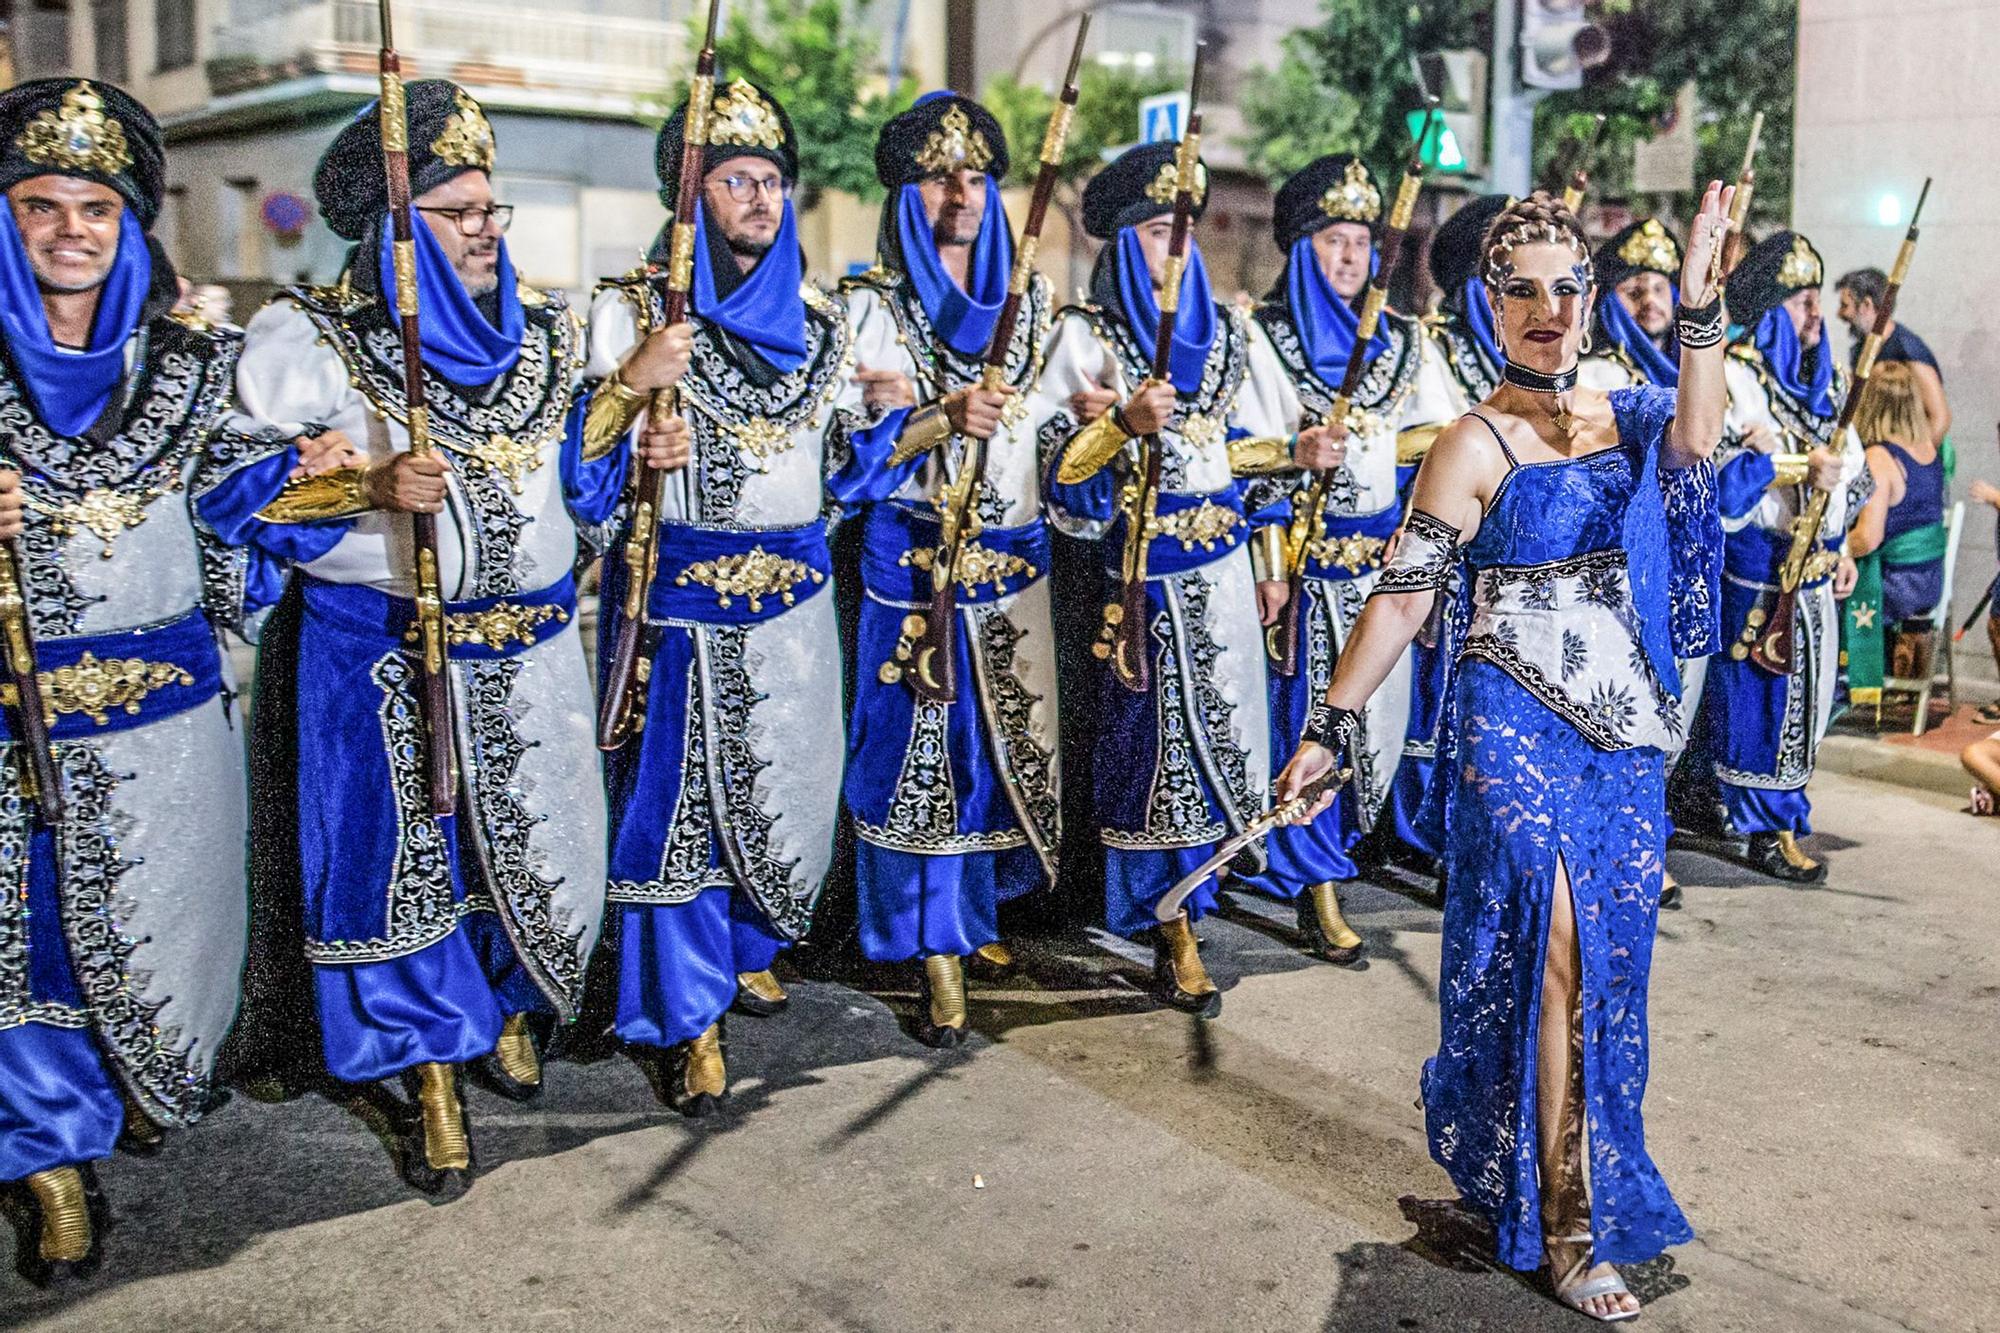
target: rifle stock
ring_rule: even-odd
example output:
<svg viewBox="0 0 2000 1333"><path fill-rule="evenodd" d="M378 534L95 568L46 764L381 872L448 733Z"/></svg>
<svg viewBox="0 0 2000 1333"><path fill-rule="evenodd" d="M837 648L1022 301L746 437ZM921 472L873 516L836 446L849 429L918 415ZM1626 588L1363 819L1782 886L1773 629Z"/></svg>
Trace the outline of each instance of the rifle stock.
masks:
<svg viewBox="0 0 2000 1333"><path fill-rule="evenodd" d="M597 743L601 750L616 751L644 726L644 699L660 634L647 614L658 564L660 518L664 510L666 471L641 462L637 477L632 517L620 548L623 563L621 617L612 645L598 714ZM699 200L715 79L715 45L721 0L710 0L704 37L690 85L670 243L661 327L670 327L686 320L694 261L695 211ZM668 390L655 395L646 412L656 417L670 417L677 409L678 394Z"/></svg>
<svg viewBox="0 0 2000 1333"><path fill-rule="evenodd" d="M1796 601L1812 551L1817 545L1832 495L1815 487L1792 527L1792 538L1775 592L1752 609L1733 656L1747 655L1761 667L1775 674L1793 674L1800 666L1796 651ZM1874 365L1892 322L1895 304L1912 263L1920 233L1919 224L1932 182L1927 178L1890 276L1871 331L1861 347L1852 385L1843 403L1831 437L1834 447L1839 448L1863 403Z"/></svg>
<svg viewBox="0 0 2000 1333"><path fill-rule="evenodd" d="M1379 249L1380 262L1367 290L1347 364L1326 421L1345 423L1352 407L1352 398L1367 367L1366 350L1376 333L1387 302L1388 289L1412 221L1425 169L1420 153L1439 108L1432 98L1412 156L1401 181ZM1277 620L1266 632L1267 653L1273 670L1288 679L1299 670L1300 625L1306 565L1312 549L1324 537L1326 505L1337 469L1322 469L1315 472L1303 496L1294 495L1295 507L1286 546L1289 597Z"/></svg>
<svg viewBox="0 0 2000 1333"><path fill-rule="evenodd" d="M1125 526L1119 598L1105 608L1103 633L1093 651L1110 662L1115 679L1126 689L1142 694L1151 688L1146 588L1149 543L1156 530L1155 514L1161 482L1162 444L1156 433L1140 440L1141 462L1125 492ZM1172 233L1162 279L1150 382L1165 382L1171 379L1171 351L1199 178L1200 92L1206 45L1198 43L1192 74L1187 130L1178 147Z"/></svg>
<svg viewBox="0 0 2000 1333"><path fill-rule="evenodd" d="M379 116L397 292L410 455L422 458L432 454L421 346L418 288L408 156L408 115L399 55L393 45L390 0L377 0L381 34ZM455 734L436 519L429 513L413 513L411 518L420 683L419 700L425 739L424 769L430 811L439 818L452 814L456 806Z"/></svg>
<svg viewBox="0 0 2000 1333"><path fill-rule="evenodd" d="M17 541L0 542L0 629L6 678L4 703L20 762L19 779L21 794L32 801L44 827L59 828L65 814L60 774L52 748L49 719L44 709Z"/></svg>
<svg viewBox="0 0 2000 1333"><path fill-rule="evenodd" d="M937 703L955 702L959 572L965 547L982 530L976 502L986 467L987 441L967 437L958 472L939 498L941 521L939 546L931 553L932 596L927 610L906 616L892 659L882 664L878 675L886 684L906 679L916 694ZM1065 80L1045 133L1035 185L1015 257L1008 290L985 355L980 388L993 392L1005 387L1008 354L1022 305L1033 282L1039 242L1063 159L1079 93L1078 79L1091 19L1088 13L1081 16Z"/></svg>

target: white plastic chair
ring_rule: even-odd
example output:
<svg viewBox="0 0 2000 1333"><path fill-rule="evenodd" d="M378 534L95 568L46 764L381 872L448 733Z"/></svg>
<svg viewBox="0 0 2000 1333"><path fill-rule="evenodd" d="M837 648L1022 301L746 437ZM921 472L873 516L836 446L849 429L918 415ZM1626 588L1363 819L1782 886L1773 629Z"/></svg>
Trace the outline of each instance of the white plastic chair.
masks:
<svg viewBox="0 0 2000 1333"><path fill-rule="evenodd" d="M1912 733L1920 737L1927 730L1930 704L1941 665L1945 679L1948 704L1955 709L1955 670L1950 633L1954 620L1952 613L1952 587L1964 521L1965 503L1953 502L1947 516L1947 543L1943 561L1943 589L1939 603L1931 615L1931 672L1922 679L1885 676L1881 688L1916 693ZM1877 722L1879 727L1881 704L1877 699Z"/></svg>

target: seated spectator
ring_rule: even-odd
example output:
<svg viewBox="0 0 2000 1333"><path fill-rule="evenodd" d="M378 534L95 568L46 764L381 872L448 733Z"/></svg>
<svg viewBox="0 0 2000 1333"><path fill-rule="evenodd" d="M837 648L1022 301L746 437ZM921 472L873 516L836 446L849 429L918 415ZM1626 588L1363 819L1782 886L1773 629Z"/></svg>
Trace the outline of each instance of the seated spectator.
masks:
<svg viewBox="0 0 2000 1333"><path fill-rule="evenodd" d="M2000 806L2000 732L1969 745L1961 754L1961 762L1977 781L1971 790L1969 812L1975 815L1993 815Z"/></svg>
<svg viewBox="0 0 2000 1333"><path fill-rule="evenodd" d="M1996 668L2000 668L2000 596L2000 574L1996 576L1986 595L1988 611L1986 629ZM1982 479L1972 482L1969 494L1974 502L1992 507L1996 512L1996 544L2000 544L2000 487ZM1975 718L1982 723L2000 723L2000 701L1994 701L1983 706L1975 712Z"/></svg>
<svg viewBox="0 0 2000 1333"><path fill-rule="evenodd" d="M1891 676L1919 679L1929 673L1934 626L1931 618L1942 596L1946 531L1943 523L1945 488L1944 465L1927 416L1916 373L1909 362L1877 364L1856 421L1874 483L1873 492L1849 531L1849 552L1858 562L1873 556L1879 559L1880 608L1877 633L1889 635Z"/></svg>

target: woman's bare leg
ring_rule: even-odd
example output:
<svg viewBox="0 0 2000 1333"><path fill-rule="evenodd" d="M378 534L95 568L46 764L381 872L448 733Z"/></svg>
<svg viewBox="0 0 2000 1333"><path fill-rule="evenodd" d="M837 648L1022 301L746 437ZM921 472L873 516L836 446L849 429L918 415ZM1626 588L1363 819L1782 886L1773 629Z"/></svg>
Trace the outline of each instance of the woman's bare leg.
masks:
<svg viewBox="0 0 2000 1333"><path fill-rule="evenodd" d="M1581 1235L1590 1232L1591 1212L1582 1154L1585 1125L1580 1010L1580 959L1571 892L1565 865L1558 858L1543 972L1537 1046L1537 1125L1543 1225L1547 1237ZM1548 1246L1552 1279L1559 1281L1590 1248L1587 1244L1552 1243ZM1583 1304L1598 1316L1639 1309L1639 1302L1629 1294L1594 1297ZM1611 1271L1609 1265L1595 1265L1586 1276L1594 1277Z"/></svg>

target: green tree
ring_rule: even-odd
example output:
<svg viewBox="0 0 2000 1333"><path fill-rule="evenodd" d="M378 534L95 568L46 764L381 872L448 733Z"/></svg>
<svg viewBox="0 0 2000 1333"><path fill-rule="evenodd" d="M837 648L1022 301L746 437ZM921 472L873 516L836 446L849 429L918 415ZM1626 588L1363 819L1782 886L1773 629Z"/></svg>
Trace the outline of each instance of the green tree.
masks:
<svg viewBox="0 0 2000 1333"><path fill-rule="evenodd" d="M906 75L897 89L887 89L875 34L861 23L873 0L763 0L756 4L732 5L717 41L718 79L742 77L770 91L784 106L800 143L800 208L810 208L822 189L844 190L870 200L883 195L874 171L873 152L881 125L913 103L916 80ZM706 7L697 5L690 22L690 50L700 45ZM660 110L661 119L687 96L687 79L680 79Z"/></svg>
<svg viewBox="0 0 2000 1333"><path fill-rule="evenodd" d="M1073 189L1101 166L1105 150L1132 144L1137 139L1139 102L1144 98L1186 86L1186 73L1160 67L1143 74L1087 61L1080 70L1078 106L1066 142L1059 180ZM1056 101L1053 93L1004 73L987 81L980 100L995 115L1007 137L1012 162L1007 184L1025 186L1033 184L1039 167L1040 148Z"/></svg>
<svg viewBox="0 0 2000 1333"><path fill-rule="evenodd" d="M1465 0L1412 3L1408 0L1322 0L1322 19L1317 25L1287 34L1276 70L1252 70L1240 102L1249 132L1240 142L1252 167L1274 184L1315 158L1334 151L1355 151L1380 175L1398 174L1411 147L1404 114L1422 104L1410 57L1442 49L1480 45L1488 4Z"/></svg>

